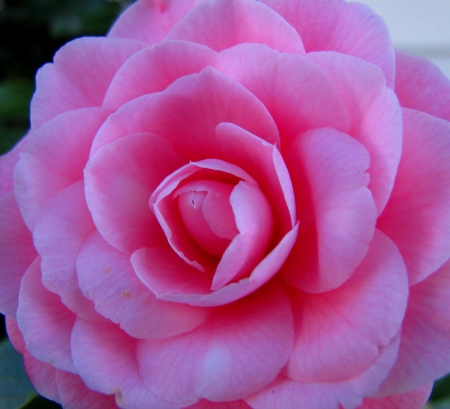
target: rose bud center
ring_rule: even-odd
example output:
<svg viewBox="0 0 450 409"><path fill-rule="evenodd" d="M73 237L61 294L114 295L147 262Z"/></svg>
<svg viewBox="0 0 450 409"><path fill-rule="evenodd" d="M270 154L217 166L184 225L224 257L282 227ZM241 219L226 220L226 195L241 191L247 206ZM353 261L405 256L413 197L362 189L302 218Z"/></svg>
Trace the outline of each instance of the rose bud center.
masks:
<svg viewBox="0 0 450 409"><path fill-rule="evenodd" d="M174 192L173 198L178 200L178 207L181 218L187 230L192 238L199 246L203 250L216 257L221 257L233 238L239 233L236 226L234 218L233 210L230 203L230 196L234 186L222 182L212 181L194 181L183 186Z"/></svg>

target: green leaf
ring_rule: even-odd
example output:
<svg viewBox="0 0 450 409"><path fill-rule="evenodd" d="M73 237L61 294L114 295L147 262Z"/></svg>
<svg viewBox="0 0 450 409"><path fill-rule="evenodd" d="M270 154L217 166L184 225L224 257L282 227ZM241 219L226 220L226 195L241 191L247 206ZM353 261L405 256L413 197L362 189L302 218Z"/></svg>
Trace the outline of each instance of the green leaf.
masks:
<svg viewBox="0 0 450 409"><path fill-rule="evenodd" d="M33 81L25 78L15 78L11 79L8 79L0 83L0 118L11 120L28 120L30 100L34 89Z"/></svg>
<svg viewBox="0 0 450 409"><path fill-rule="evenodd" d="M8 340L0 341L0 408L5 409L18 409L22 407L32 400L37 394L26 374L23 365L22 356L16 352Z"/></svg>

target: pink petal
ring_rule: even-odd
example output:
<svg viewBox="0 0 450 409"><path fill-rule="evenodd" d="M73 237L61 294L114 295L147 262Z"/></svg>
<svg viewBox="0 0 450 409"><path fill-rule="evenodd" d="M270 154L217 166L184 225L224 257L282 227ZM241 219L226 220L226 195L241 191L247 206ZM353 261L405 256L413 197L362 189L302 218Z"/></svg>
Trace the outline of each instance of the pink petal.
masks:
<svg viewBox="0 0 450 409"><path fill-rule="evenodd" d="M396 74L395 91L399 99L401 105L406 108L414 109L428 113L442 119L450 121L450 79L436 66L428 60L401 52L396 51Z"/></svg>
<svg viewBox="0 0 450 409"><path fill-rule="evenodd" d="M331 127L347 133L349 123L345 107L331 79L319 67L301 55L281 54L265 46L256 44L243 44L220 53L216 68L251 91L266 107L274 119L281 134L281 151L287 149L298 134L312 128Z"/></svg>
<svg viewBox="0 0 450 409"><path fill-rule="evenodd" d="M275 381L254 395L246 398L245 401L254 409L272 409L277 408L290 409L309 408L332 409L341 408L340 403L343 409L352 409L361 404L364 398L375 393L379 385L384 378L394 362L398 348L399 337L397 335L388 346L382 349L373 364L364 372L354 378L339 382L321 383L301 383L280 375Z"/></svg>
<svg viewBox="0 0 450 409"><path fill-rule="evenodd" d="M94 142L93 153L104 145L126 135L142 132L149 132L154 133L168 140L173 146L175 152L191 160L210 158L209 152L215 149L216 140L215 135L215 127L222 122L230 122L236 124L271 143L279 142L279 137L276 125L264 106L254 95L240 85L211 68L206 68L199 74L188 75L176 81L160 94L144 96L127 103L114 114L110 116L98 133Z"/></svg>
<svg viewBox="0 0 450 409"><path fill-rule="evenodd" d="M336 290L316 295L296 292L294 296L296 300L293 304L294 316L297 327L295 342L291 357L287 365L286 372L290 378L303 382L337 382L357 376L372 364L378 355L380 347L387 345L399 330L405 313L408 295L408 285L406 269L399 251L389 238L377 231L367 255L350 279Z"/></svg>
<svg viewBox="0 0 450 409"><path fill-rule="evenodd" d="M220 123L216 129L217 142L214 157L230 162L252 175L271 204L275 221L273 239L277 243L296 223L296 210L294 194L290 176L283 159L277 147L231 123Z"/></svg>
<svg viewBox="0 0 450 409"><path fill-rule="evenodd" d="M323 128L304 133L296 139L286 159L292 178L297 200L297 209L300 222L299 238L283 270L283 277L291 284L307 292L321 292L336 288L348 279L365 255L373 236L376 219L376 208L371 194L368 188L369 177L366 172L369 166L370 160L367 150L358 142L349 136L332 129Z"/></svg>
<svg viewBox="0 0 450 409"><path fill-rule="evenodd" d="M15 169L15 194L22 214L27 225L32 229L37 215L45 204L60 191L83 178L83 169L88 159L93 138L106 117L106 113L99 108L89 108L65 113L50 121L33 133L28 142ZM74 137L74 126L76 126L76 137Z"/></svg>
<svg viewBox="0 0 450 409"><path fill-rule="evenodd" d="M162 41L167 34L177 22L183 19L188 12L204 0L140 0L131 5L125 12L121 14L109 32L108 37L117 37L135 39L152 45Z"/></svg>
<svg viewBox="0 0 450 409"><path fill-rule="evenodd" d="M196 162L191 162L171 174L159 185L150 198L150 204L160 225L166 236L169 244L179 257L184 260L187 264L196 268L202 272L212 272L215 268L217 263L217 259L203 250L190 235L180 215L177 202L173 200L173 195L180 183L194 179L199 181L204 180L214 180L223 182L234 185L241 179L246 181L254 185L258 185L248 174L238 167L229 163L215 159L208 159Z"/></svg>
<svg viewBox="0 0 450 409"><path fill-rule="evenodd" d="M401 154L402 138L402 115L400 107L394 92L385 86L386 81L382 71L373 65L356 58L332 52L308 53L309 58L327 72L334 82L346 106L350 119L350 129L348 133L364 145L370 154L370 166L368 171L370 175L370 181L369 186L380 214L386 205L392 190Z"/></svg>
<svg viewBox="0 0 450 409"><path fill-rule="evenodd" d="M139 341L137 351L137 356L140 363L140 371L145 381L153 392L173 402L181 402L187 399L197 400L203 398L219 402L239 399L257 391L275 378L288 359L292 347L293 335L293 327L290 303L281 288L273 283L265 287L255 294L228 306L215 309L207 323L193 332L174 338L155 341Z"/></svg>
<svg viewBox="0 0 450 409"><path fill-rule="evenodd" d="M216 52L202 45L181 41L165 41L150 48L146 48L138 52L128 59L118 71L114 77L105 97L104 106L114 110L134 99L143 95L162 91L176 80L186 75L197 73L206 67L212 65L216 58Z"/></svg>
<svg viewBox="0 0 450 409"><path fill-rule="evenodd" d="M20 158L19 154L22 152L24 147L28 141L30 133L24 137L8 152L0 156L0 199L9 192L13 190L14 186L14 181L13 177L14 169L16 165Z"/></svg>
<svg viewBox="0 0 450 409"><path fill-rule="evenodd" d="M294 2L287 0L263 0L262 2L275 10L291 24L299 33L307 52L316 51L335 51L357 57L380 67L383 71L389 87L393 88L395 71L395 57L388 29L382 18L377 15L367 6L359 3L347 3L342 0L298 0Z"/></svg>
<svg viewBox="0 0 450 409"><path fill-rule="evenodd" d="M197 403L185 409L252 409L249 405L242 400L229 402L213 402L206 400L202 400Z"/></svg>
<svg viewBox="0 0 450 409"><path fill-rule="evenodd" d="M429 383L413 390L399 395L395 395L382 398L368 398L364 400L362 405L359 406L355 409L422 409L427 401L432 389L433 383Z"/></svg>
<svg viewBox="0 0 450 409"><path fill-rule="evenodd" d="M64 409L119 409L115 402L114 396L110 396L98 393L87 388L79 376L64 371L56 370L56 381L60 398L60 403L63 405Z"/></svg>
<svg viewBox="0 0 450 409"><path fill-rule="evenodd" d="M24 338L27 350L36 358L66 371L75 372L71 357L70 342L71 333L75 320L75 315L62 304L60 298L43 287L41 280L40 258L32 264L23 277L19 299L19 305L17 313L17 321Z"/></svg>
<svg viewBox="0 0 450 409"><path fill-rule="evenodd" d="M411 284L421 281L441 266L450 257L450 213L448 207L450 200L450 148L450 123L420 112L407 109L403 109L404 123L404 139L402 156L392 196L385 210L378 221L378 227L390 237L398 246L405 260Z"/></svg>
<svg viewBox="0 0 450 409"><path fill-rule="evenodd" d="M59 402L61 398L58 389L56 381L56 373L58 370L53 366L47 363L41 361L33 357L26 349L24 352L24 366L27 374L36 390L42 395L51 400Z"/></svg>
<svg viewBox="0 0 450 409"><path fill-rule="evenodd" d="M258 187L248 183L241 181L234 188L229 199L234 213L236 225L239 232L233 239L223 255L217 267L212 283L211 290L218 290L231 281L236 281L247 276L264 257L269 244L272 238L273 226L274 222L271 208L267 199Z"/></svg>
<svg viewBox="0 0 450 409"><path fill-rule="evenodd" d="M36 80L37 81L36 90L31 103L31 126L34 131L47 121L66 111L88 107L101 106L110 82L122 64L133 54L144 47L145 45L139 42L121 39L111 39L100 37L85 37L69 42L56 53L53 64L47 64L39 70Z"/></svg>
<svg viewBox="0 0 450 409"><path fill-rule="evenodd" d="M196 180L187 183L176 189L172 196L173 200L177 200L179 213L185 227L191 237L200 248L209 254L219 258L221 257L233 238L238 234L232 207L230 203L230 195L234 188L234 185L209 179L207 180Z"/></svg>
<svg viewBox="0 0 450 409"><path fill-rule="evenodd" d="M295 242L298 232L297 224L280 242L255 268L248 278L244 278L239 281L228 284L216 291L210 291L211 277L186 264L180 258L176 258L170 250L154 248L145 248L137 251L132 255L131 260L136 273L145 285L153 291L158 298L169 301L183 303L196 306L217 306L227 304L239 299L253 292L266 283L277 273L287 257Z"/></svg>
<svg viewBox="0 0 450 409"><path fill-rule="evenodd" d="M89 388L108 395L115 394L117 405L129 409L155 408L162 409L179 409L180 405L173 404L153 394L144 384L140 374L136 354L136 340L123 333L117 326L110 323L94 323L77 318L72 336L72 351L76 368L82 379ZM186 406L193 402L186 402Z"/></svg>
<svg viewBox="0 0 450 409"><path fill-rule="evenodd" d="M165 177L184 164L185 160L174 153L169 143L156 135L147 133L141 133L124 137L104 147L91 157L85 169L86 197L90 211L96 227L109 244L121 251L130 254L136 249L146 246L157 245L165 240L160 227L153 213L148 204L151 194Z"/></svg>
<svg viewBox="0 0 450 409"><path fill-rule="evenodd" d="M89 319L98 320L99 316L94 310L92 302L86 299L79 288L75 264L76 258L81 249L84 242L94 229L92 221L84 199L84 183L80 181L63 190L50 201L42 210L37 218L33 235L35 245L42 259L41 265L43 283L47 289L61 296L62 302L71 310Z"/></svg>
<svg viewBox="0 0 450 409"><path fill-rule="evenodd" d="M450 295L450 262L446 262L443 267L423 281L411 287L407 312L402 328L400 348L397 361L381 389L380 396L404 393L443 376L449 372L450 364L450 322L448 318L450 313L449 299Z"/></svg>
<svg viewBox="0 0 450 409"><path fill-rule="evenodd" d="M203 323L210 313L209 309L193 307L181 304L171 303L156 299L152 292L137 278L131 265L128 256L109 246L99 234L95 231L86 242L77 258L77 271L80 286L85 296L93 301L96 309L103 316L120 325L122 329L135 338L162 338L169 337L192 330Z"/></svg>
<svg viewBox="0 0 450 409"><path fill-rule="evenodd" d="M282 18L268 7L261 3L248 0L214 0L210 2L204 2L197 7L170 31L167 38L183 40L195 43L203 44L214 50L219 51L241 43L261 43L282 52L304 54L305 52L302 42L297 32Z"/></svg>
<svg viewBox="0 0 450 409"><path fill-rule="evenodd" d="M0 258L1 262L0 279L0 311L8 317L15 318L18 304L18 298L21 280L24 274L37 255L36 251L34 247L31 234L24 223L18 208L16 201L12 192L11 192L0 198Z"/></svg>
<svg viewBox="0 0 450 409"><path fill-rule="evenodd" d="M15 319L7 318L6 316L5 322L5 326L7 331L7 335L10 341L13 346L19 353L23 355L25 353L26 347L24 339Z"/></svg>

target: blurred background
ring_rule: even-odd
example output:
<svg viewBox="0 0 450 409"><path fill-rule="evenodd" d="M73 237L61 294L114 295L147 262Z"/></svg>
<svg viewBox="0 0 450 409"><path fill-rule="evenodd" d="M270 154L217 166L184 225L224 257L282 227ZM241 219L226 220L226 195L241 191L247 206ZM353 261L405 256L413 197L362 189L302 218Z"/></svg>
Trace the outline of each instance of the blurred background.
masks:
<svg viewBox="0 0 450 409"><path fill-rule="evenodd" d="M133 0L0 0L0 154L7 151L28 130L29 102L34 90L34 77L38 68L44 64L51 61L54 54L62 45L74 38L89 35L104 35L116 17ZM450 0L358 0L371 7L384 18L390 29L394 45L398 49L431 59L450 77ZM3 317L0 313L0 350L8 351L9 360L0 363L0 409L49 409L62 408L56 404L38 396L29 383L25 380L20 356L12 351L6 342ZM431 409L450 409L450 376L437 382L427 408ZM4 396L14 394L15 388L19 391L12 400Z"/></svg>

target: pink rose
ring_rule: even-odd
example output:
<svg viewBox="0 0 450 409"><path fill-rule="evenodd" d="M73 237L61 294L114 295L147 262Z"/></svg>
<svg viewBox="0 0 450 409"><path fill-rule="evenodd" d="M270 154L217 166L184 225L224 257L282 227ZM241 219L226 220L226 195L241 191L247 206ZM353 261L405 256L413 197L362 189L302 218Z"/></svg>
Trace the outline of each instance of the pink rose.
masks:
<svg viewBox="0 0 450 409"><path fill-rule="evenodd" d="M67 408L190 409L419 409L426 402L433 380L450 371L450 82L435 66L418 58L394 52L386 26L367 6L338 0L140 0L121 15L106 38L82 38L65 45L37 75L37 89L31 104L31 131L15 149L1 158L0 229L0 310L6 315L10 339L23 355L27 372L39 392Z"/></svg>

